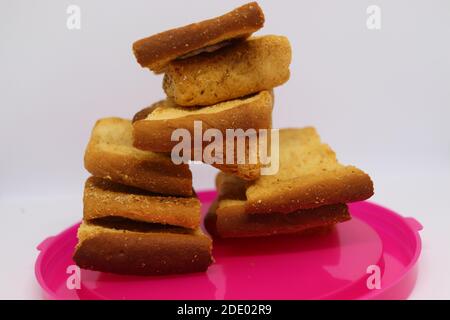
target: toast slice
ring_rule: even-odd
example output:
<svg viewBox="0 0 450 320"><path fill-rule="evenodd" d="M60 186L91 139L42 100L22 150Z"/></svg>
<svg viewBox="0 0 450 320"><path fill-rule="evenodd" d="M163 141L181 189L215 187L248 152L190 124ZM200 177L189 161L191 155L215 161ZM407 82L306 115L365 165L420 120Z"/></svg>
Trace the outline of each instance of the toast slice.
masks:
<svg viewBox="0 0 450 320"><path fill-rule="evenodd" d="M232 238L249 237L270 236L280 234L300 234L320 233L325 232L338 223L351 219L347 206L343 204L330 205L312 209L299 210L288 214L273 213L254 215L246 213L246 198L245 194L246 190L246 182L236 177L219 172L216 181L218 193L218 199L210 206L205 222L208 232L213 235L223 238Z"/></svg>
<svg viewBox="0 0 450 320"><path fill-rule="evenodd" d="M288 81L290 74L289 66L291 62L291 47L288 39L283 36L270 35L252 38L232 45L212 53L207 53L180 60L173 61L166 67L163 83L163 88L169 98L179 105L187 107L211 105L256 93L265 90L269 90Z"/></svg>
<svg viewBox="0 0 450 320"><path fill-rule="evenodd" d="M208 52L216 50L233 41L233 40L246 38L264 26L264 14L259 6L256 2L252 2L235 9L222 16L170 30L136 41L133 45L133 52L139 64L143 67L147 67L154 72L159 73L163 71L165 66L171 61L180 58L197 54L201 52Z"/></svg>
<svg viewBox="0 0 450 320"><path fill-rule="evenodd" d="M197 229L200 225L200 201L196 195L189 197L183 197L163 196L139 189L115 183L105 179L94 177L89 177L85 183L83 203L84 205L83 214L86 221L110 217L119 217L126 218L137 221L182 227L192 229Z"/></svg>
<svg viewBox="0 0 450 320"><path fill-rule="evenodd" d="M250 184L246 190L246 212L264 214L273 212L284 213L294 212L298 210L315 208L338 203L346 203L364 200L370 198L373 194L373 183L368 175L354 166L346 166L339 163L333 150L327 145L321 142L320 138L315 129L311 127L300 129L282 129L279 133L279 170L277 174L262 176Z"/></svg>
<svg viewBox="0 0 450 320"><path fill-rule="evenodd" d="M157 152L171 152L174 146L178 144L178 141L171 141L172 132L176 129L184 129L188 130L192 138L192 144L194 140L194 121L202 121L202 136L207 129L219 129L225 138L227 129L240 129L244 130L251 129L270 129L272 125L272 113L274 101L273 92L269 91L262 91L254 95L228 101L211 106L192 109L185 109L177 105L169 99L158 102L136 114L133 119L133 128L134 146L139 149Z"/></svg>
<svg viewBox="0 0 450 320"><path fill-rule="evenodd" d="M195 141L195 122L200 120L202 138L204 133L209 129L218 129L223 136L222 164L217 161L211 164L220 170L234 174L246 180L253 180L260 176L260 167L259 158L252 162L249 157L248 145L246 141L246 161L240 165L237 161L237 151L235 150L235 161L231 164L226 164L226 134L228 129L241 129L245 131L252 128L257 134L259 129L270 129L272 124L273 92L269 91L263 91L255 95L222 103L207 107L192 109L184 109L176 105L170 100L161 101L137 113L133 120L133 126L134 146L139 149L157 152L171 152L180 141L171 141L171 136L175 129L184 129L188 131L191 137L191 145L194 149ZM204 149L210 142L203 142ZM238 145L235 138L235 147ZM190 155L194 157L194 151Z"/></svg>
<svg viewBox="0 0 450 320"><path fill-rule="evenodd" d="M107 118L97 121L91 135L85 154L84 160L85 168L94 176L110 180L122 184L143 189L148 191L167 195L184 196L193 196L192 183L192 174L187 164L175 165L171 160L170 155L156 153L143 151L133 147L132 125L131 121L118 118Z"/></svg>
<svg viewBox="0 0 450 320"><path fill-rule="evenodd" d="M91 222L83 221L78 230L78 241L73 258L76 264L84 269L127 275L159 275L198 272L206 271L213 260L211 255L212 245L212 240L199 229L193 230L125 220L113 219L115 220L98 220Z"/></svg>

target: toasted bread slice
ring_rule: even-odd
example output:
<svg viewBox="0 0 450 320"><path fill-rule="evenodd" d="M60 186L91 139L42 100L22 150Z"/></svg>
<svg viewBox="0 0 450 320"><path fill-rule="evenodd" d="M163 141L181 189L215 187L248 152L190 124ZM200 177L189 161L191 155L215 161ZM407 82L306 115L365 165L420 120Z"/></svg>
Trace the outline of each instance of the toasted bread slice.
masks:
<svg viewBox="0 0 450 320"><path fill-rule="evenodd" d="M184 129L188 130L194 142L194 121L202 121L202 134L209 129L219 129L225 138L227 129L240 129L244 130L251 129L270 129L272 124L272 113L274 101L273 92L269 91L262 91L257 94L229 101L206 107L191 109L185 109L175 104L169 99L158 102L149 107L137 113L133 119L133 128L134 146L139 149L157 152L171 152L174 146L178 144L178 141L171 141L171 136L175 129Z"/></svg>
<svg viewBox="0 0 450 320"><path fill-rule="evenodd" d="M175 129L186 129L191 135L191 146L194 147L195 131L195 121L201 121L202 127L201 136L209 129L216 129L220 131L223 137L223 163L212 163L212 165L223 171L235 174L246 180L253 180L260 176L260 166L259 159L253 163L248 156L248 144L246 144L246 163L240 164L236 161L232 164L226 164L226 129L241 129L245 131L252 128L257 134L259 129L271 129L273 103L274 99L272 91L263 91L253 96L233 100L207 107L192 109L184 109L174 104L169 99L159 102L137 113L133 120L134 146L139 149L157 152L170 152L180 141L171 141L171 136ZM204 142L203 147L207 146L210 142Z"/></svg>
<svg viewBox="0 0 450 320"><path fill-rule="evenodd" d="M83 221L78 230L78 240L73 259L79 267L90 270L129 275L159 275L185 273L206 271L213 260L211 255L212 245L212 240L199 229L194 230L143 223L138 223L133 221L113 219L115 220L99 220L92 222Z"/></svg>
<svg viewBox="0 0 450 320"><path fill-rule="evenodd" d="M97 121L92 133L84 158L85 167L92 175L126 185L140 188L148 191L167 195L186 196L190 196L193 194L192 185L192 175L187 164L175 165L171 160L170 155L156 153L143 151L133 147L132 126L131 121L118 118L106 118Z"/></svg>
<svg viewBox="0 0 450 320"><path fill-rule="evenodd" d="M259 5L255 2L251 2L236 9L222 16L163 32L150 37L139 40L133 44L133 52L139 64L143 67L147 67L154 72L159 73L163 71L165 66L171 61L186 56L194 55L204 51L206 52L216 50L232 40L246 38L264 26L264 15Z"/></svg>
<svg viewBox="0 0 450 320"><path fill-rule="evenodd" d="M185 197L163 196L139 189L119 184L101 178L91 177L85 182L84 197L84 220L90 220L108 217L122 217L138 221L183 227L193 229L200 227L200 202L197 196Z"/></svg>
<svg viewBox="0 0 450 320"><path fill-rule="evenodd" d="M173 61L166 67L163 87L168 97L172 99L176 104L183 106L201 106L210 105L267 90L281 85L287 81L290 76L289 66L291 62L291 47L287 37L270 35L261 37L250 38L249 40L237 43L212 53L197 55L186 59Z"/></svg>
<svg viewBox="0 0 450 320"><path fill-rule="evenodd" d="M288 214L273 213L254 215L245 212L246 204L246 182L236 177L222 173L219 173L216 180L218 195L218 199L211 205L206 219L205 224L210 234L224 238L255 237L282 234L315 233L325 231L336 224L351 219L347 206L343 204L330 205L312 209L299 210Z"/></svg>
<svg viewBox="0 0 450 320"><path fill-rule="evenodd" d="M213 163L212 166L226 173L231 174L247 181L252 181L259 178L261 174L261 170L262 164L259 162L253 164L224 164ZM246 152L248 155L248 148Z"/></svg>
<svg viewBox="0 0 450 320"><path fill-rule="evenodd" d="M290 213L297 210L315 208L338 203L345 203L365 200L373 195L373 183L368 175L354 166L346 166L339 163L333 150L327 145L322 143L319 136L314 128L306 128L302 129L282 129L279 133L280 138L279 153L279 170L277 174L262 176L250 184L246 191L246 213L260 213L264 214L272 212Z"/></svg>

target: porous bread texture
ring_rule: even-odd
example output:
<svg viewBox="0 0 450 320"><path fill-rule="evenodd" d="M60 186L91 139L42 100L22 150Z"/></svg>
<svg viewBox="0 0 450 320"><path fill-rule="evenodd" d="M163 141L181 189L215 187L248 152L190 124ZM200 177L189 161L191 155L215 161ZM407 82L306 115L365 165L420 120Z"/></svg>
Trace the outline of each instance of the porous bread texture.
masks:
<svg viewBox="0 0 450 320"><path fill-rule="evenodd" d="M175 59L205 51L215 50L216 45L226 43L238 39L245 39L264 25L264 13L256 2L252 2L239 7L224 15L211 19L170 30L136 41L133 45L133 52L139 64L143 67L147 67L156 73L162 73L169 62Z"/></svg>
<svg viewBox="0 0 450 320"><path fill-rule="evenodd" d="M118 184L107 180L95 177L91 177L85 182L83 205L84 220L91 220L110 217L122 217L137 221L167 225L178 226L193 229L200 227L200 201L196 195L189 197L184 197L164 196L144 191L136 188Z"/></svg>
<svg viewBox="0 0 450 320"><path fill-rule="evenodd" d="M79 241L76 247L73 259L79 267L91 270L129 275L163 275L206 271L213 260L211 255L212 245L212 240L199 229L179 233L172 231L150 231L144 232L131 230L110 228L97 225L84 221L78 229L78 237Z"/></svg>
<svg viewBox="0 0 450 320"><path fill-rule="evenodd" d="M179 105L187 107L198 106L207 106L256 93L265 90L270 90L287 82L290 76L289 66L291 62L291 47L288 39L283 36L267 35L269 36L255 37L226 47L211 53L200 54L186 59L173 61L167 65L163 82L163 88L169 98Z"/></svg>
<svg viewBox="0 0 450 320"><path fill-rule="evenodd" d="M319 136L313 127L299 129L281 129L279 133L280 140L279 171L274 175L265 175L250 183L246 191L246 212L266 214L272 212L289 213L297 210L315 208L338 203L348 203L367 199L373 195L373 183L368 175L356 167L343 165L338 162L335 152L327 145L322 143Z"/></svg>
<svg viewBox="0 0 450 320"><path fill-rule="evenodd" d="M133 146L133 127L130 120L112 117L98 120L92 132L85 154L84 160L85 168L94 176L110 180L122 184L143 189L148 191L166 195L185 196L190 196L193 194L192 187L192 175L187 164L175 165L172 161L170 155L139 150Z"/></svg>

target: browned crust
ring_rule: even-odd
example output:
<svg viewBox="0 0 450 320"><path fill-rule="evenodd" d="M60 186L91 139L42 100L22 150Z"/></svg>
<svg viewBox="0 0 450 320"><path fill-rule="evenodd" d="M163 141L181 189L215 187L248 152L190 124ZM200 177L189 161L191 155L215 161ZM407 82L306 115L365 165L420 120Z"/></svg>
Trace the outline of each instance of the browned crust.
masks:
<svg viewBox="0 0 450 320"><path fill-rule="evenodd" d="M192 174L187 164L175 165L171 160L170 155L164 155L141 151L134 148L130 139L129 146L118 145L117 141L109 140L104 143L100 142L104 138L98 129L103 126L108 126L112 123L125 127L128 130L131 137L132 126L129 120L117 118L108 118L97 121L93 131L85 153L84 161L85 167L92 175L126 185L140 188L148 191L167 195L184 196L190 196L193 194L192 187ZM121 151L116 150L120 147Z"/></svg>
<svg viewBox="0 0 450 320"><path fill-rule="evenodd" d="M225 172L234 175L247 181L252 181L259 178L261 173L261 163L255 164L212 164L212 166L218 169L223 172Z"/></svg>
<svg viewBox="0 0 450 320"><path fill-rule="evenodd" d="M246 201L246 190L248 183L240 178L224 173L220 172L216 175L215 182L216 188L218 196L217 195L218 200L227 200Z"/></svg>
<svg viewBox="0 0 450 320"><path fill-rule="evenodd" d="M152 111L157 108L162 101L158 101L160 102L155 103L150 106L143 109L137 112L133 117L132 122L133 124L138 121L143 120L145 120Z"/></svg>
<svg viewBox="0 0 450 320"><path fill-rule="evenodd" d="M162 103L166 103L166 101L160 101L150 107L140 111L134 118L138 120L133 123L133 128L134 146L139 149L157 152L171 152L174 146L178 145L178 141L171 141L171 136L174 130L181 128L187 129L190 133L192 138L192 146L194 138L194 121L202 121L203 134L207 129L214 128L220 130L225 137L227 129L239 128L243 130L252 129L270 129L272 122L273 96L269 91L263 91L258 94L258 99L250 101L247 98L234 100L237 106L226 110L213 113L209 113L190 115L172 119L154 120L141 119L145 114L149 114L155 107Z"/></svg>
<svg viewBox="0 0 450 320"><path fill-rule="evenodd" d="M263 27L265 21L263 12L256 2L252 2L235 9L224 15L211 19L170 30L136 41L133 45L133 52L139 64L143 67L147 67L153 71L159 73L163 71L165 65L171 61L177 58L199 49L219 43L227 40L239 38L246 38L256 31Z"/></svg>
<svg viewBox="0 0 450 320"><path fill-rule="evenodd" d="M194 229L198 228L200 224L200 203L197 196L187 197L162 196L131 187L114 183L107 180L95 177L90 177L85 184L83 203L85 207L83 211L85 220L90 220L108 217L122 217L138 221L184 227Z"/></svg>
<svg viewBox="0 0 450 320"><path fill-rule="evenodd" d="M225 164L214 163L210 164L214 167L224 172L240 178L247 181L251 181L255 180L259 178L261 174L262 164L260 161L259 154L256 155L256 163L250 163L250 147L248 143L245 147L245 155L246 163L238 163L238 154L237 140L235 140L234 151L234 163L230 164L224 163ZM225 142L223 151L224 159L227 154L227 145ZM260 138L257 133L256 140ZM259 145L255 147L259 150ZM268 139L270 144L270 137L269 139Z"/></svg>
<svg viewBox="0 0 450 320"><path fill-rule="evenodd" d="M335 152L327 145L322 143L319 136L314 128L304 128L300 129L280 129L280 168L276 175L264 176L248 185L246 192L246 212L266 214L271 212L284 213L294 212L298 210L315 208L338 203L347 203L365 200L371 197L374 192L373 182L368 174L353 166L346 166L338 162Z"/></svg>
<svg viewBox="0 0 450 320"><path fill-rule="evenodd" d="M214 128L220 130L225 137L226 130L232 128L239 128L243 130L252 129L270 129L272 124L273 94L268 91L264 91L258 94L258 99L251 101L247 99L236 99L236 107L211 114L202 114L190 115L178 118L162 120L146 120L147 116L161 103L166 103L162 101L137 113L134 118L133 128L134 144L136 148L158 152L170 152L179 143L176 141L171 141L171 136L174 129L183 128L188 130L191 134L192 139L191 144L193 147L194 131L194 121L202 121L202 126L203 132L210 128ZM246 180L254 180L260 176L260 163L252 164L246 164L213 164L213 166L223 171L234 174Z"/></svg>
<svg viewBox="0 0 450 320"><path fill-rule="evenodd" d="M204 219L204 224L205 228L207 231L213 238L220 237L219 233L218 233L216 225L217 225L217 215L216 213L218 205L218 201L216 198L211 204Z"/></svg>
<svg viewBox="0 0 450 320"><path fill-rule="evenodd" d="M115 230L96 226L89 236L77 244L73 259L80 268L104 272L129 275L160 275L199 272L206 271L213 260L211 255L212 243L211 239L202 233L184 233L180 234L171 232L138 232L122 230ZM84 227L86 222L80 228Z"/></svg>
<svg viewBox="0 0 450 320"><path fill-rule="evenodd" d="M367 174L353 166L349 166L333 172L324 173L307 180L298 179L295 184L277 185L277 189L272 192L268 192L262 197L250 197L247 191L246 213L259 213L263 214L273 212L288 213L297 210L315 208L337 203L347 203L365 200L371 197L374 193L373 182Z"/></svg>
<svg viewBox="0 0 450 320"><path fill-rule="evenodd" d="M184 107L207 106L256 93L265 90L270 90L283 84L290 79L290 65L292 57L292 52L289 40L285 36L268 35L248 39L208 54L201 54L185 59L174 61L167 65L163 82L163 88L167 96L177 104Z"/></svg>
<svg viewBox="0 0 450 320"><path fill-rule="evenodd" d="M211 206L205 219L205 226L210 234L216 237L227 238L236 238L255 237L272 236L282 234L303 234L307 235L321 233L327 231L336 224L350 220L351 218L348 208L345 204L332 205L313 209L300 210L296 212L288 214L281 214L275 213L262 215L253 215L245 213L245 207L237 205L223 208L219 208L218 202L214 202Z"/></svg>
<svg viewBox="0 0 450 320"><path fill-rule="evenodd" d="M211 206L205 221L205 225L209 233L224 238L249 237L268 236L280 234L302 233L306 230L320 230L351 219L348 208L345 204L337 204L311 209L299 210L287 214L283 214L275 212L264 214L254 215L246 213L245 201L246 182L240 179L220 172L216 178L216 182L218 193L218 198Z"/></svg>

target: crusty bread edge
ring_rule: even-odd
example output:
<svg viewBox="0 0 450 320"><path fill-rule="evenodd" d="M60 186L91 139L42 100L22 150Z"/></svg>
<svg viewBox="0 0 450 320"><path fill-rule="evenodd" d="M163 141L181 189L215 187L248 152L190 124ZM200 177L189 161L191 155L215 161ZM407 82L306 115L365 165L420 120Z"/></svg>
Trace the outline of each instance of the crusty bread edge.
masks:
<svg viewBox="0 0 450 320"><path fill-rule="evenodd" d="M374 193L373 183L369 175L354 166L349 166L345 168L353 173L350 175L346 175L318 183L314 181L307 186L302 185L300 188L293 187L289 181L285 189L282 185L277 185L278 190L270 195L266 195L263 199L258 199L256 196L252 197L247 188L247 193L246 212L252 214L264 214L272 212L289 213L297 210L314 208L339 203L348 203L365 200L371 197Z"/></svg>
<svg viewBox="0 0 450 320"><path fill-rule="evenodd" d="M114 217L120 217L143 222L169 225L182 227L190 229L197 229L200 225L201 204L197 196L189 197L182 197L164 196L157 194L148 194L142 193L133 187L130 188L110 182L100 178L91 176L86 180L83 198L83 216L84 220L88 221L96 219ZM112 190L104 186L103 182L119 186L124 189L116 189Z"/></svg>
<svg viewBox="0 0 450 320"><path fill-rule="evenodd" d="M230 216L232 220L237 217L238 221L240 216L247 215L243 205L228 206L221 208L217 199L211 205L205 218L205 226L208 231L213 237L224 238L239 238L262 237L290 234L303 235L309 235L326 233L334 226L339 223L347 221L351 219L348 208L345 204L340 204L313 209L305 210L296 214L321 214L325 211L336 212L335 218L324 220L319 219L312 224L306 225L300 223L294 224L287 224L284 226L277 226L262 228L259 223L253 224L251 223L247 225L247 231L243 225L238 226L233 222L228 221L226 216ZM274 215L280 215L280 213L271 213ZM219 219L218 215L222 216Z"/></svg>
<svg viewBox="0 0 450 320"><path fill-rule="evenodd" d="M191 115L176 119L154 120L139 120L133 123L133 128L134 146L139 149L157 152L171 152L173 147L179 143L170 140L173 130L180 128L186 128L191 134L192 140L194 137L194 121L202 121L203 125L203 131L212 128L220 130L225 138L226 133L226 129L235 129L239 128L244 130L251 129L270 129L272 124L273 94L268 91L259 92L260 98L250 101L242 100L242 103L230 109L213 113L197 114Z"/></svg>
<svg viewBox="0 0 450 320"><path fill-rule="evenodd" d="M170 99L179 105L188 108L211 105L249 95L266 90L271 90L286 83L290 78L290 65L292 61L292 48L287 36L267 35L248 39L208 55L198 55L187 59L174 61L167 65L163 81L163 90ZM243 82L229 81L228 73L242 74L238 79ZM249 60L241 55L244 51L260 57L256 61L254 57ZM268 73L266 66L277 63L278 68ZM246 70L235 69L236 60L242 61L241 67L245 66ZM258 47L252 46L252 50L247 49L248 43L259 43ZM227 89L221 91L221 86ZM215 86L216 90L210 90ZM204 79L210 78L209 82Z"/></svg>
<svg viewBox="0 0 450 320"><path fill-rule="evenodd" d="M213 261L211 254L212 248L212 241L206 234L192 234L160 233L156 232L146 233L116 230L96 226L90 236L79 242L75 250L73 258L76 264L84 269L127 275L159 275L198 272L206 271L208 267ZM79 232L84 227L85 221L80 227Z"/></svg>
<svg viewBox="0 0 450 320"><path fill-rule="evenodd" d="M84 165L87 171L94 176L126 185L161 194L179 196L193 196L192 183L192 174L187 164L176 165L167 161L160 161L156 162L144 159L139 157L127 156L103 150L99 148L97 142L93 141L92 137L99 120L92 131L91 137L86 149L84 159Z"/></svg>
<svg viewBox="0 0 450 320"><path fill-rule="evenodd" d="M147 67L157 73L163 72L164 66L172 60L189 53L205 47L220 43L224 41L239 38L246 38L256 31L263 27L265 20L263 12L256 2L252 2L235 9L225 15L163 32L156 35L139 40L134 43L132 48L135 56L139 64L143 67Z"/></svg>

